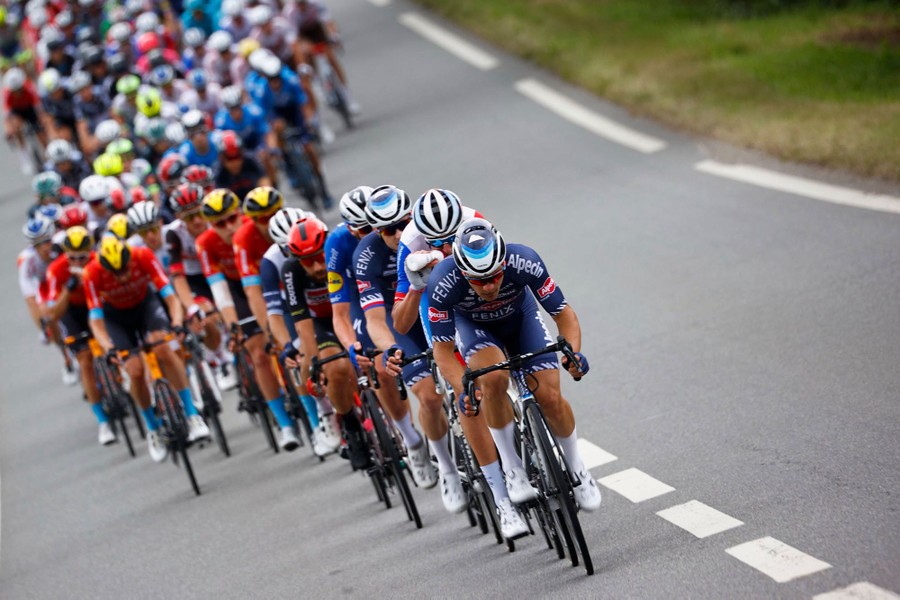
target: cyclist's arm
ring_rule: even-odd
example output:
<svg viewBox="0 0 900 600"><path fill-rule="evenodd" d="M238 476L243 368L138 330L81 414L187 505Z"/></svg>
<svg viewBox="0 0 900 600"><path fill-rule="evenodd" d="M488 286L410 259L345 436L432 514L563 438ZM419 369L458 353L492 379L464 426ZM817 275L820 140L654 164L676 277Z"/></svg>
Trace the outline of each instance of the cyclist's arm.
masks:
<svg viewBox="0 0 900 600"><path fill-rule="evenodd" d="M35 296L29 296L25 298L25 302L31 317L35 325L40 330L44 330L41 321L41 308Z"/></svg>
<svg viewBox="0 0 900 600"><path fill-rule="evenodd" d="M557 325L559 333L570 343L574 352L581 352L581 330L579 321L576 313L568 304L556 315L552 316Z"/></svg>
<svg viewBox="0 0 900 600"><path fill-rule="evenodd" d="M397 257L397 264L398 278L391 315L392 317L394 330L402 334L408 333L415 323L418 316L418 308L423 290L415 290L410 287L410 283L405 271L404 264L406 258L410 253L408 247L401 241L398 248Z"/></svg>
<svg viewBox="0 0 900 600"><path fill-rule="evenodd" d="M204 274L210 287L217 310L221 315L228 330L238 320L234 302L224 274L219 269L218 265L213 259L212 254L201 243L197 243L197 248Z"/></svg>
<svg viewBox="0 0 900 600"><path fill-rule="evenodd" d="M332 322L335 333L342 345L346 348L353 346L357 340L355 331L353 327L350 309L350 302L344 302L336 303L332 302Z"/></svg>
<svg viewBox="0 0 900 600"><path fill-rule="evenodd" d="M280 278L277 267L268 259L264 257L260 265L260 272L263 294L266 304L267 319L270 332L275 342L279 348L284 348L291 342L291 337L284 319L280 285Z"/></svg>
<svg viewBox="0 0 900 600"><path fill-rule="evenodd" d="M171 277L171 284L175 291L178 298L185 308L190 308L194 303L193 293L188 283L185 275L181 273L173 273Z"/></svg>
<svg viewBox="0 0 900 600"><path fill-rule="evenodd" d="M89 326L92 334L106 353L114 349L114 346L109 336L102 316L99 317L92 316L89 320ZM102 308L100 314L102 315Z"/></svg>
<svg viewBox="0 0 900 600"><path fill-rule="evenodd" d="M318 354L318 346L315 334L314 324L312 319L308 318L295 323L300 343L300 349L303 354L301 361L301 374L304 378L308 376L312 358Z"/></svg>
<svg viewBox="0 0 900 600"><path fill-rule="evenodd" d="M457 397L463 392L461 384L465 368L457 359L455 352L455 346L454 342L433 342L433 355L436 362L441 373L444 377L452 386Z"/></svg>
<svg viewBox="0 0 900 600"><path fill-rule="evenodd" d="M252 314L261 328L266 329L268 321L267 316L265 299L263 298L262 289L259 284L245 284L244 288Z"/></svg>
<svg viewBox="0 0 900 600"><path fill-rule="evenodd" d="M366 322L369 335L378 350L386 350L395 344L395 338L387 323L386 316L386 312L383 306L370 307L366 312Z"/></svg>

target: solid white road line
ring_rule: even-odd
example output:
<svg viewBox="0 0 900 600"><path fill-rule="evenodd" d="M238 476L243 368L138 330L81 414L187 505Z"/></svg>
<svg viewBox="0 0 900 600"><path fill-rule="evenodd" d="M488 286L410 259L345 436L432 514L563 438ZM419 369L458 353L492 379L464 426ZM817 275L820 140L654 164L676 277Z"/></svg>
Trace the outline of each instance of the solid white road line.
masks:
<svg viewBox="0 0 900 600"><path fill-rule="evenodd" d="M580 455L585 466L588 470L617 460L617 457L602 449L585 439L579 438L577 441L577 447Z"/></svg>
<svg viewBox="0 0 900 600"><path fill-rule="evenodd" d="M748 565L760 571L777 582L783 583L830 568L831 565L806 554L771 537L765 537L726 549L727 553Z"/></svg>
<svg viewBox="0 0 900 600"><path fill-rule="evenodd" d="M398 17L399 22L449 52L473 66L484 71L494 68L500 63L497 59L465 40L436 25L421 15L407 11Z"/></svg>
<svg viewBox="0 0 900 600"><path fill-rule="evenodd" d="M614 142L644 153L653 153L662 150L667 145L664 141L654 138L631 129L588 109L548 86L532 78L527 78L516 82L515 87L519 92L565 119L595 134Z"/></svg>
<svg viewBox="0 0 900 600"><path fill-rule="evenodd" d="M696 500L692 500L684 504L674 506L656 513L657 515L701 539L717 533L743 525L743 522L704 504Z"/></svg>
<svg viewBox="0 0 900 600"><path fill-rule="evenodd" d="M390 4L392 0L369 0L370 3L377 7L384 7Z"/></svg>
<svg viewBox="0 0 900 600"><path fill-rule="evenodd" d="M890 591L886 590L867 582L858 582L847 587L816 595L812 600L900 600L900 596Z"/></svg>
<svg viewBox="0 0 900 600"><path fill-rule="evenodd" d="M779 191L837 204L873 210L900 214L900 198L887 195L868 194L857 190L823 183L804 178L782 174L770 170L742 164L729 165L710 160L705 160L695 165L695 169L702 172Z"/></svg>
<svg viewBox="0 0 900 600"><path fill-rule="evenodd" d="M674 488L658 480L635 468L631 468L626 470L613 474L598 480L599 483L622 495L634 503L640 502L674 491Z"/></svg>

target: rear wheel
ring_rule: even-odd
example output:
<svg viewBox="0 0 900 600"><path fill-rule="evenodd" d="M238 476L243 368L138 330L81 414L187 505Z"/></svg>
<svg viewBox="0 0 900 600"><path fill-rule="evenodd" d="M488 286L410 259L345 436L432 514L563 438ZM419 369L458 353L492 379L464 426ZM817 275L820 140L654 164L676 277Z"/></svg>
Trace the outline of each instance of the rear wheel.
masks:
<svg viewBox="0 0 900 600"><path fill-rule="evenodd" d="M196 495L201 494L187 451L187 440L188 428L182 407L178 398L169 383L162 379L156 381L154 385L154 397L168 438L167 442L175 460L180 458L184 466L191 485Z"/></svg>
<svg viewBox="0 0 900 600"><path fill-rule="evenodd" d="M110 421L110 425L113 430L114 434L118 436L120 431L125 440L127 449L132 457L137 457L125 423L126 408L125 403L130 399L120 387L112 372L111 368L104 360L100 359L94 361L95 376L100 388L101 398L101 403L106 414Z"/></svg>
<svg viewBox="0 0 900 600"><path fill-rule="evenodd" d="M239 380L239 392L242 398L242 403L251 415L251 419L262 428L268 444L275 454L279 453L279 448L274 436L268 407L262 397L255 379L253 367L247 350L243 347L239 352L237 358L237 364Z"/></svg>
<svg viewBox="0 0 900 600"><path fill-rule="evenodd" d="M210 368L204 361L198 361L200 367L195 369L197 381L203 403L203 416L210 425L218 447L226 457L230 457L230 450L224 430L219 417L221 406L219 398L214 389L215 381Z"/></svg>

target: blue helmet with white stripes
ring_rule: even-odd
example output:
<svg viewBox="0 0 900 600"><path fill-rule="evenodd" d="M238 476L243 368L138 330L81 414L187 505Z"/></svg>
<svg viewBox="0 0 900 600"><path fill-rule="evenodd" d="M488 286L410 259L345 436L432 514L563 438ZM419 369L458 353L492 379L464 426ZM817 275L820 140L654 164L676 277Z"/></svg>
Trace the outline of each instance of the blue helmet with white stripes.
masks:
<svg viewBox="0 0 900 600"><path fill-rule="evenodd" d="M403 190L391 185L383 185L373 190L366 203L366 217L369 223L376 229L394 225L408 218L412 209L412 203L407 193Z"/></svg>
<svg viewBox="0 0 900 600"><path fill-rule="evenodd" d="M452 249L453 260L466 278L479 279L496 273L505 265L506 255L506 245L504 239L494 226L486 220L481 218L472 218L463 222L457 230Z"/></svg>
<svg viewBox="0 0 900 600"><path fill-rule="evenodd" d="M33 246L51 240L55 231L55 227L54 223L50 221L42 215L38 215L28 220L22 230L25 237Z"/></svg>

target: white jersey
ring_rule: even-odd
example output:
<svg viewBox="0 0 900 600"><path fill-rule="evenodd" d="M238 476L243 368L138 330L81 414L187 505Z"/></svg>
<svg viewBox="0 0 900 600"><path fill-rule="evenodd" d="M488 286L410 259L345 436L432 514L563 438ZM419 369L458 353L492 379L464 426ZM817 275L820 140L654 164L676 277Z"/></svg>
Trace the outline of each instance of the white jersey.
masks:
<svg viewBox="0 0 900 600"><path fill-rule="evenodd" d="M19 285L23 298L34 297L40 299L40 290L41 284L44 280L49 263L42 260L33 247L29 246L19 253L17 260L17 265Z"/></svg>
<svg viewBox="0 0 900 600"><path fill-rule="evenodd" d="M209 82L207 86L205 95L202 98L197 90L190 88L184 91L179 100L179 105L191 109L198 109L202 112L208 115L214 115L222 106L219 99L220 85L215 82Z"/></svg>
<svg viewBox="0 0 900 600"><path fill-rule="evenodd" d="M409 253L425 250L433 250L434 248L429 245L424 236L417 228L412 220L404 229L400 239L400 244L405 246ZM473 209L463 206L462 209L462 221L481 215ZM403 266L398 265L400 269Z"/></svg>
<svg viewBox="0 0 900 600"><path fill-rule="evenodd" d="M162 231L167 257L166 268L171 268L172 256L180 256L181 268L177 268L176 272L183 272L186 277L203 276L203 271L196 245L195 239L189 232L186 224L179 218L162 227Z"/></svg>

